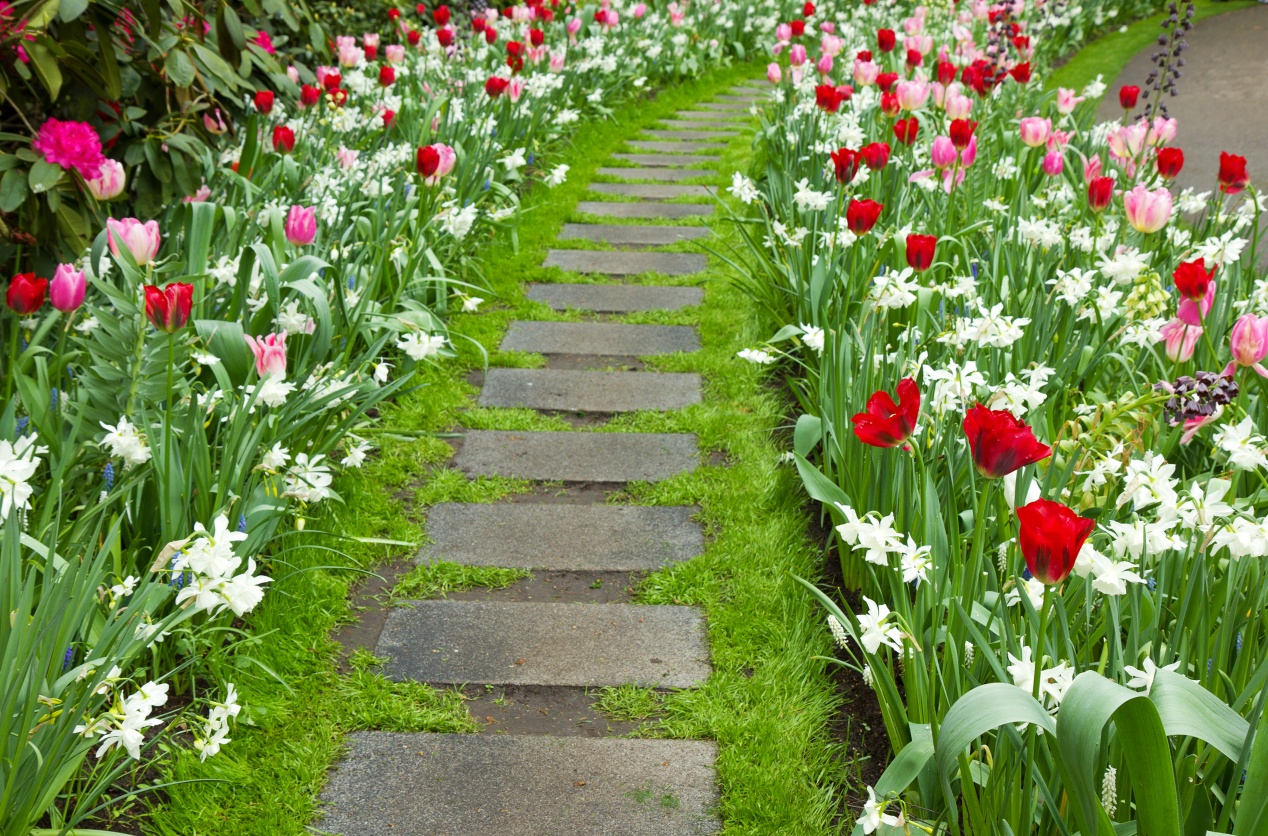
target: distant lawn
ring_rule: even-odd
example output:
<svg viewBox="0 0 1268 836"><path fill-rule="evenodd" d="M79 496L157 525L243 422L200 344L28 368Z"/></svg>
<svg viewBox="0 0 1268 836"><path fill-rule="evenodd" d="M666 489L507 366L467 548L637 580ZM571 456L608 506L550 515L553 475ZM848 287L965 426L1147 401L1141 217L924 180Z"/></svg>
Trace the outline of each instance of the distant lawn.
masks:
<svg viewBox="0 0 1268 836"><path fill-rule="evenodd" d="M1052 73L1044 85L1049 89L1063 87L1080 90L1100 74L1105 84L1110 86L1134 56L1153 45L1161 31L1160 25L1169 15L1160 13L1113 31L1087 45L1072 56L1068 62ZM1223 13L1257 6L1256 0L1197 0L1195 22Z"/></svg>

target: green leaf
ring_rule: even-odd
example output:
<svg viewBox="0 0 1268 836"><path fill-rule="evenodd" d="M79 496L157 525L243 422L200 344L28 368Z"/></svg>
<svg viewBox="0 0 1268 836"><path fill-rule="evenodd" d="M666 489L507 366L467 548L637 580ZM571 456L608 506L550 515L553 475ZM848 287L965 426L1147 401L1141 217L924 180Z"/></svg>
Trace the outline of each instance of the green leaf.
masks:
<svg viewBox="0 0 1268 836"><path fill-rule="evenodd" d="M209 352L220 359L224 374L228 376L230 385L226 386L221 382L222 387L232 390L242 385L248 378L252 362L252 352L246 343L241 325L235 322L211 320L195 320L195 329ZM221 376L217 370L217 377Z"/></svg>
<svg viewBox="0 0 1268 836"><path fill-rule="evenodd" d="M30 170L28 177L28 183L31 191L38 194L46 192L54 186L62 177L64 170L61 166L42 159L36 161Z"/></svg>
<svg viewBox="0 0 1268 836"><path fill-rule="evenodd" d="M850 504L849 498L840 488L800 454L794 452L794 458L797 468L807 492L811 497L830 507L833 513L838 513L833 504L839 502L846 505Z"/></svg>
<svg viewBox="0 0 1268 836"><path fill-rule="evenodd" d="M1238 761L1250 730L1248 722L1202 686L1185 677L1170 671L1158 670L1149 697L1157 709L1167 736L1195 737L1213 746L1234 763Z"/></svg>
<svg viewBox="0 0 1268 836"><path fill-rule="evenodd" d="M1246 776L1233 829L1233 836L1256 836L1268 831L1268 711L1261 711L1246 770Z"/></svg>
<svg viewBox="0 0 1268 836"><path fill-rule="evenodd" d="M807 456L818 444L822 436L822 421L818 416L804 414L799 416L795 425L793 437L795 453L801 456Z"/></svg>
<svg viewBox="0 0 1268 836"><path fill-rule="evenodd" d="M240 50L244 48L246 43L245 35L241 20L232 6L226 5L222 7L223 20L226 30L234 45Z"/></svg>
<svg viewBox="0 0 1268 836"><path fill-rule="evenodd" d="M179 87L190 87L196 79L196 70L194 64L185 51L177 49L169 53L165 62L165 68L169 79Z"/></svg>
<svg viewBox="0 0 1268 836"><path fill-rule="evenodd" d="M101 38L98 42L102 80L108 97L114 100L119 100L122 96L122 79L119 66L116 58L112 38Z"/></svg>
<svg viewBox="0 0 1268 836"><path fill-rule="evenodd" d="M31 60L31 65L41 82L48 91L51 99L56 100L60 92L63 81L63 77L57 59L42 42L26 42L25 48Z"/></svg>
<svg viewBox="0 0 1268 836"><path fill-rule="evenodd" d="M62 21L69 22L74 20L80 16L87 8L88 4L88 0L60 0L58 11L58 15Z"/></svg>
<svg viewBox="0 0 1268 836"><path fill-rule="evenodd" d="M9 212L15 211L26 199L28 195L27 178L27 172L20 168L10 168L0 179L0 211Z"/></svg>
<svg viewBox="0 0 1268 836"><path fill-rule="evenodd" d="M944 717L936 743L936 757L939 779L943 784L949 802L953 801L950 791L949 776L958 765L959 758L975 739L1002 726L1020 723L1031 723L1050 733L1056 733L1056 724L1046 711L1032 696L1013 685L1004 683L988 683L974 689L955 702Z"/></svg>

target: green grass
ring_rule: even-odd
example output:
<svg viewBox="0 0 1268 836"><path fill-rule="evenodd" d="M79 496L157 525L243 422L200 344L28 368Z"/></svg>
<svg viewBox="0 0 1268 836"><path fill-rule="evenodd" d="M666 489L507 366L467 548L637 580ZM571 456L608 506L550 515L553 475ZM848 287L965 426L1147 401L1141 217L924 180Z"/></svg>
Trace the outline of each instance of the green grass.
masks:
<svg viewBox="0 0 1268 836"><path fill-rule="evenodd" d="M823 561L809 540L800 483L771 440L785 406L757 369L734 357L739 348L759 343L771 333L716 259L705 279L706 304L690 312L636 318L696 324L704 347L695 354L655 358L648 367L704 375L705 402L674 414L640 413L617 417L600 430L695 432L704 457L701 467L658 484L631 484L618 500L640 504L695 504L709 539L704 555L645 578L636 593L643 604L695 604L705 609L714 673L701 688L658 696L621 688L600 695L601 708L632 718L652 707L659 712L641 734L717 740L721 814L729 834L822 834L830 831L847 771L827 728L839 704L819 656L832 653L819 608L791 576L818 578ZM446 466L452 449L438 436L460 426L500 429L561 429L558 420L522 410L472 408L475 388L464 380L485 358L468 340L455 339L458 358L418 370L423 387L384 411L379 456L362 471L341 478L338 488L345 501L308 525L303 547L288 554L289 562L303 571L278 581L251 623L263 639L228 659L221 674L238 685L245 708L231 744L203 765L191 752L175 753L164 771L165 780L219 781L180 785L146 822L145 833L181 836L300 836L315 819L327 772L344 750L344 735L353 730L468 732L476 730L459 693L386 680L369 652L354 653L344 674L330 630L356 618L348 603L349 586L376 566L411 553L425 541L425 508L439 502L494 502L531 487L522 480L468 477ZM595 170L629 133L757 72L742 65L675 88L622 112L625 124L594 124L577 131L563 160L573 166L567 183L553 190L535 188L524 197L528 212L513 245L493 241L483 262L463 279L489 286L487 311L455 316L451 330L486 347L491 365L536 366L541 358L495 350L511 319L561 317L523 299L522 283L564 277L539 266L564 220L571 216ZM504 583L510 576L439 566L419 568L405 579L410 595L435 594L458 583ZM751 138L741 136L718 155L720 172L747 167ZM720 208L712 247L724 247L730 234ZM656 804L677 801L658 789ZM312 529L346 533L314 537Z"/></svg>
<svg viewBox="0 0 1268 836"><path fill-rule="evenodd" d="M661 702L660 696L655 690L631 685L604 688L598 692L594 707L615 721L632 722L652 718L660 712Z"/></svg>
<svg viewBox="0 0 1268 836"><path fill-rule="evenodd" d="M1077 52L1062 66L1054 71L1044 82L1047 89L1063 87L1080 90L1101 74L1106 85L1111 85L1131 60L1142 51L1156 44L1156 40L1161 31L1160 25L1168 14L1161 13L1127 25L1092 42ZM1256 0L1196 0L1195 22L1220 14L1258 5Z"/></svg>
<svg viewBox="0 0 1268 836"><path fill-rule="evenodd" d="M445 561L421 564L398 580L391 594L392 599L401 600L443 597L450 592L465 591L480 587L492 589L505 589L521 579L531 577L531 573L522 569L479 566L467 566Z"/></svg>

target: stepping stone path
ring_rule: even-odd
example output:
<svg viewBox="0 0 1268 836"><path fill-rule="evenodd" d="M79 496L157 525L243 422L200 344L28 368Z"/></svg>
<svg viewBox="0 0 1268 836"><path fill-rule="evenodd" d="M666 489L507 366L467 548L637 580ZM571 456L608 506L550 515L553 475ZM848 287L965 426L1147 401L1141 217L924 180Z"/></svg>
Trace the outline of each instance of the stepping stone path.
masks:
<svg viewBox="0 0 1268 836"><path fill-rule="evenodd" d="M702 401L700 375L576 368L579 356L630 370L641 357L698 351L700 340L693 326L637 325L602 320L606 314L691 308L703 300L704 290L690 285L663 286L607 279L607 283L540 283L527 286L526 296L555 310L585 311L583 321L513 321L498 348L544 356L545 368L489 368L483 379L478 405L593 416L575 432L459 430L453 466L471 478L506 477L555 484L494 504L446 503L430 508L421 560L594 576L651 571L701 555L706 543L693 507L651 507L605 504L605 494L631 482L657 482L694 471L701 459L693 434L604 431L593 424L616 412L682 410ZM712 741L612 738L561 733L412 734L365 731L351 734L349 755L335 769L323 797L326 816L313 825L322 832L356 836L620 834L624 836L683 836L721 831ZM472 698L486 689L515 688L584 695L588 688L627 685L665 689L698 688L712 673L704 611L693 606L644 606L609 598L593 604L528 600L526 595L476 594L413 602L388 612L374 650L391 678L467 689ZM712 198L721 178L717 170L673 168L716 161L697 152L723 149L740 124L763 91L746 83L661 123L681 130L647 130L627 144L638 152L614 155L615 161L639 166L602 168L598 173L633 180L708 179L715 185L660 183L591 183L591 192L622 198L619 202L581 201L575 213L618 219L687 219L713 215L713 205L663 202L683 197ZM567 223L558 239L603 244L605 250L549 249L544 265L590 276L695 275L708 268L703 253L648 250L710 235L705 227L684 225Z"/></svg>

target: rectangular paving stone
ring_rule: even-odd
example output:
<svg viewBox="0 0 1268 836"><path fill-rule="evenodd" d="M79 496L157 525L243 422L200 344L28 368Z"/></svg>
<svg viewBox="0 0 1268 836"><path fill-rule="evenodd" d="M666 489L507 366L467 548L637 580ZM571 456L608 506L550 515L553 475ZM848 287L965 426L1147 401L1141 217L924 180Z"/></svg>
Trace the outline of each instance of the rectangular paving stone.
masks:
<svg viewBox="0 0 1268 836"><path fill-rule="evenodd" d="M677 154L636 154L616 153L612 157L628 162L643 166L651 166L656 167L692 165L716 161L715 157L703 155Z"/></svg>
<svg viewBox="0 0 1268 836"><path fill-rule="evenodd" d="M543 265L549 267L557 267L574 272L613 275L635 275L652 272L670 275L689 275L703 271L707 265L707 256L697 253L675 253L583 250L559 250L551 249Z"/></svg>
<svg viewBox="0 0 1268 836"><path fill-rule="evenodd" d="M705 177L718 177L718 172L714 170L700 169L611 167L605 167L597 169L597 174L607 176L641 180L674 181L686 180Z"/></svg>
<svg viewBox="0 0 1268 836"><path fill-rule="evenodd" d="M601 202L584 201L577 204L577 211L581 213L618 218L678 218L713 215L714 210L712 205L692 204L634 203Z"/></svg>
<svg viewBox="0 0 1268 836"><path fill-rule="evenodd" d="M532 480L578 482L603 482L660 481L681 473L694 471L699 460L695 435L688 434L601 432L468 431L463 432L462 446L455 459L456 466L469 476L491 475Z"/></svg>
<svg viewBox="0 0 1268 836"><path fill-rule="evenodd" d="M594 285L590 284L543 283L529 285L527 295L528 299L546 303L556 310L576 309L604 313L620 313L656 310L676 310L697 305L703 301L703 289L696 287L633 285L623 284Z"/></svg>
<svg viewBox="0 0 1268 836"><path fill-rule="evenodd" d="M624 246L663 246L686 240L692 240L710 236L711 232L708 228L696 226L613 225L566 223L558 235L559 240L580 239Z"/></svg>
<svg viewBox="0 0 1268 836"><path fill-rule="evenodd" d="M720 102L751 104L764 100L768 96L752 93L746 93L744 94L721 94L714 97Z"/></svg>
<svg viewBox="0 0 1268 836"><path fill-rule="evenodd" d="M701 684L711 672L702 610L693 606L551 603L437 599L412 602L389 612L374 654L385 659L384 673L395 680L443 684L541 685L550 686L598 687L634 684L641 687L690 688Z"/></svg>
<svg viewBox="0 0 1268 836"><path fill-rule="evenodd" d="M700 185L621 183L590 183L587 188L592 192L645 199L654 199L661 200L682 197L710 197L713 193L708 186Z"/></svg>
<svg viewBox="0 0 1268 836"><path fill-rule="evenodd" d="M326 817L314 823L314 830L348 836L476 836L558 836L565 833L580 836L697 836L722 830L715 811L718 801L715 774L716 744L710 741L499 735L356 732L349 736L350 753L336 768L322 797Z"/></svg>
<svg viewBox="0 0 1268 836"><path fill-rule="evenodd" d="M626 144L637 149L657 152L680 153L690 153L699 151L718 150L726 147L724 143L696 142L668 141L640 140L629 140Z"/></svg>
<svg viewBox="0 0 1268 836"><path fill-rule="evenodd" d="M720 125L733 123L738 120L743 120L748 118L747 114L734 113L719 111L714 111L703 110L699 111L681 111L676 114L678 118L715 122Z"/></svg>
<svg viewBox="0 0 1268 836"><path fill-rule="evenodd" d="M666 374L643 372L613 372L553 369L514 369L494 368L487 373L478 401L481 406L585 412L627 412L641 410L669 411L684 408L701 401L700 378L695 374Z"/></svg>
<svg viewBox="0 0 1268 836"><path fill-rule="evenodd" d="M681 120L665 120L660 123L664 128L675 130L709 130L716 131L726 129L728 126L711 121L679 119ZM734 126L731 130L741 130L742 126Z"/></svg>
<svg viewBox="0 0 1268 836"><path fill-rule="evenodd" d="M696 140L721 139L730 139L734 136L733 132L700 130L658 130L650 129L643 131L646 135L660 139L669 140Z"/></svg>
<svg viewBox="0 0 1268 836"><path fill-rule="evenodd" d="M706 110L737 112L747 112L752 105L733 102L703 102L698 105Z"/></svg>
<svg viewBox="0 0 1268 836"><path fill-rule="evenodd" d="M700 525L689 518L697 510L691 507L656 507L530 503L487 504L442 503L433 507L427 514L427 532L433 542L419 553L422 560L442 560L470 566L493 566L548 571L610 571L625 572L657 569L702 554L705 543ZM639 372L601 373L568 372L572 374L607 374L631 377ZM495 369L490 372L538 372L550 370Z"/></svg>
<svg viewBox="0 0 1268 836"><path fill-rule="evenodd" d="M694 329L690 326L634 325L618 323L593 322L516 321L511 323L500 346L500 350L552 354L618 356L647 356L698 351L701 345Z"/></svg>

